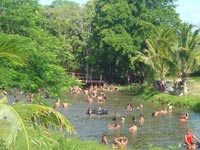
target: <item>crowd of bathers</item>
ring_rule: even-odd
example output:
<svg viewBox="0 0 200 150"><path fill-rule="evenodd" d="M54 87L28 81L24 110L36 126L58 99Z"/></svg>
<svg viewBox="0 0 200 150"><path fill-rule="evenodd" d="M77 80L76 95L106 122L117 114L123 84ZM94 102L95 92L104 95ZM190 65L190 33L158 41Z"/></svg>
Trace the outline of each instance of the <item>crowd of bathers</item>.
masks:
<svg viewBox="0 0 200 150"><path fill-rule="evenodd" d="M82 94L86 95L86 101L88 104L97 103L104 103L107 101L106 92L114 92L118 91L118 89L112 85L107 87L101 86L92 86L87 89L82 89L77 86L76 86L71 89L71 93L78 94ZM111 145L112 149L126 149L128 142L129 141L127 137L123 136L116 137L112 138L112 142L110 143L109 144L106 133L103 133L101 139L101 143L107 145ZM120 113L119 115L116 111L113 114L113 118L111 119L115 122L107 125L108 129L113 130L118 130L122 127L121 126L120 124L125 122L126 118L124 117L120 117ZM163 107L161 110L155 109L156 110L152 112L152 117L163 116L161 115L166 115L173 112L173 110L174 106L170 103L169 104L168 102L167 107ZM189 130L185 136L185 148L188 150L195 150L195 146L193 144L193 137L196 138L194 134L189 134ZM128 131L133 133L138 131L138 129L135 116L132 116L132 124L128 127ZM139 104L139 106L135 107L130 103L129 103L123 108L127 111L132 111L136 109L144 109L144 107L142 103ZM179 120L182 122L189 120L189 114L187 113L183 113L182 115L181 113ZM141 125L144 125L145 120L144 115L140 112L139 118L137 122ZM90 106L86 112L86 114L90 116L95 115L94 111L96 111L91 107ZM100 108L100 107L96 109L99 110L106 110L106 115L108 111L104 108ZM197 140L199 140L198 137ZM100 114L101 115L104 113Z"/></svg>

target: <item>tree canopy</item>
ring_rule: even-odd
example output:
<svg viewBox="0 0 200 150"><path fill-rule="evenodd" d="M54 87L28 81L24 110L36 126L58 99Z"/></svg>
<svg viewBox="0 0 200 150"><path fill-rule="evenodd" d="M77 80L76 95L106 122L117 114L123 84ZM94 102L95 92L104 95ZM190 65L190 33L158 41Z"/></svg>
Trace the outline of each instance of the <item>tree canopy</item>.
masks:
<svg viewBox="0 0 200 150"><path fill-rule="evenodd" d="M81 72L101 74L111 83L126 83L128 74L144 76L145 80L151 80L157 78L162 78L167 75L173 75L179 63L174 63L177 56L176 49L180 49L180 41L176 38L181 29L182 24L178 14L175 12L175 0L137 0L133 1L129 0L94 0L88 1L86 5L81 6L77 3L65 0L55 0L51 5L41 6L37 0L18 0L14 1L8 0L3 0L2 3L0 19L1 40L3 44L0 45L0 60L2 63L1 70L1 88L6 88L19 87L29 91L36 91L39 89L43 89L49 93L58 93L65 87L69 88L71 86L78 83L67 76L66 72ZM152 54L150 59L157 63L150 66L150 62L142 60L136 61L137 57L144 55L145 58L147 53ZM190 34L186 34L189 39ZM12 47L12 51L8 50ZM59 94L51 94L55 96ZM194 33L199 36L197 32Z"/></svg>
<svg viewBox="0 0 200 150"><path fill-rule="evenodd" d="M68 90L74 85L81 85L80 81L73 79L66 72L85 72L88 74L102 74L106 80L111 83L122 84L126 83L129 75L138 75L150 84L154 80L164 80L166 76L176 77L176 74L181 74L185 93L187 93L186 76L195 71L199 71L200 51L200 37L199 33L200 29L194 29L192 25L181 22L179 16L175 10L175 0L89 0L86 5L81 6L77 3L66 0L54 0L51 5L41 6L37 0L1 0L0 17L0 90L12 90L16 88L24 92L39 93L36 97L42 92L47 98L59 99L62 91ZM53 138L47 136L42 132L55 127L63 127L68 131L72 131L73 128L68 121L58 112L39 103L39 105L33 104L24 105L20 103L8 105L4 102L0 101L0 119L3 123L4 129L0 137L0 145L3 141L5 148L22 149L21 147L15 147L18 141L23 142L27 150L33 145L43 146L47 149L50 144L54 144ZM17 135L24 138L17 139Z"/></svg>
<svg viewBox="0 0 200 150"><path fill-rule="evenodd" d="M99 69L109 76L111 75L112 79L116 81L122 81L127 74L134 71L138 72L135 65L132 65L131 60L136 54L139 51L143 50L145 47L145 40L155 38L158 33L158 28L176 28L180 22L178 15L174 10L175 6L173 1L145 1L147 0L139 1L119 0L115 1L111 0L105 1L100 1L96 0L96 11L93 22L93 38L95 45L94 49L94 53L96 53L96 64L98 69Z"/></svg>

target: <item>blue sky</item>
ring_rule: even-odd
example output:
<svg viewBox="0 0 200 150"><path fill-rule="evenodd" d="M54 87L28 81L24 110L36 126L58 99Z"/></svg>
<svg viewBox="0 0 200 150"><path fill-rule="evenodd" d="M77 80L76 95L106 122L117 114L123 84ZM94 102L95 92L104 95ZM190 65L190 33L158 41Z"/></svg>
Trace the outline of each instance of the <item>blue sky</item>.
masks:
<svg viewBox="0 0 200 150"><path fill-rule="evenodd" d="M53 1L55 0L39 0L41 4L49 4ZM68 1L72 1L82 4L86 3L88 0L70 0Z"/></svg>
<svg viewBox="0 0 200 150"><path fill-rule="evenodd" d="M179 5L176 10L178 10L176 11L180 14L180 18L184 21L187 22L192 23L200 27L200 0L178 0L177 5Z"/></svg>
<svg viewBox="0 0 200 150"><path fill-rule="evenodd" d="M177 0L179 1L175 3L178 5L176 11L180 14L180 18L185 22L191 23L200 27L200 0ZM41 4L49 4L54 0L39 0ZM81 4L87 3L86 2L89 0L70 0Z"/></svg>

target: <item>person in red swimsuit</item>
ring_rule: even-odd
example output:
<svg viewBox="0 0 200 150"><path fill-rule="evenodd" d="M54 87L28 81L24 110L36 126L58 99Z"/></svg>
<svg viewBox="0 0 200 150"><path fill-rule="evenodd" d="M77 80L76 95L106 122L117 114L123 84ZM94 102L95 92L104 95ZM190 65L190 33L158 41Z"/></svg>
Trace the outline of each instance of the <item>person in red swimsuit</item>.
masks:
<svg viewBox="0 0 200 150"><path fill-rule="evenodd" d="M180 116L180 121L187 121L189 118L189 114L187 113L183 114Z"/></svg>
<svg viewBox="0 0 200 150"><path fill-rule="evenodd" d="M196 145L193 141L193 137L196 141L200 142L200 140L194 135L190 129L188 129L184 137L185 139L186 149L189 150L195 150L196 149Z"/></svg>

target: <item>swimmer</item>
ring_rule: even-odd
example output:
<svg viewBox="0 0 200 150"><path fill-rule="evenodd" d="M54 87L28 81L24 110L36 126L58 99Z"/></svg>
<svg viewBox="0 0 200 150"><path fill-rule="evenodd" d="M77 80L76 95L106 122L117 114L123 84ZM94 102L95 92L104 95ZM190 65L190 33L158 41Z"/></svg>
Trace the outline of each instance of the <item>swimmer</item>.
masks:
<svg viewBox="0 0 200 150"><path fill-rule="evenodd" d="M152 114L153 117L158 116L160 112L156 109Z"/></svg>
<svg viewBox="0 0 200 150"><path fill-rule="evenodd" d="M108 143L107 137L105 133L104 132L101 138L101 143L107 145Z"/></svg>
<svg viewBox="0 0 200 150"><path fill-rule="evenodd" d="M167 114L168 112L166 108L164 106L162 110L161 109L159 113L162 114Z"/></svg>
<svg viewBox="0 0 200 150"><path fill-rule="evenodd" d="M189 118L189 114L187 113L183 113L185 114L180 115L180 121L187 121Z"/></svg>
<svg viewBox="0 0 200 150"><path fill-rule="evenodd" d="M143 114L140 114L139 122L142 126L144 123L144 118Z"/></svg>
<svg viewBox="0 0 200 150"><path fill-rule="evenodd" d="M111 129L119 129L120 127L120 125L116 123L112 124L108 124L108 128Z"/></svg>
<svg viewBox="0 0 200 150"><path fill-rule="evenodd" d="M119 146L120 150L125 149L128 143L128 139L125 137L117 137L119 138L115 138L114 141L118 146Z"/></svg>
<svg viewBox="0 0 200 150"><path fill-rule="evenodd" d="M129 131L133 132L137 131L137 128L136 123L132 123L134 124L129 128Z"/></svg>

